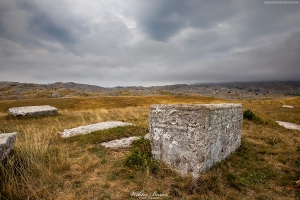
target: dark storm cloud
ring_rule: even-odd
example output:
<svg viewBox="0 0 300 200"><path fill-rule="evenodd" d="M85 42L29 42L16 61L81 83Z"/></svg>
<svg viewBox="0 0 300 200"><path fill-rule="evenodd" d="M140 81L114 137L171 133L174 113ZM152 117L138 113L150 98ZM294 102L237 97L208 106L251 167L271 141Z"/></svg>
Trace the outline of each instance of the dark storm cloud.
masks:
<svg viewBox="0 0 300 200"><path fill-rule="evenodd" d="M54 49L44 43L47 42L55 42L60 44L70 51L72 51L71 45L80 41L81 36L88 33L88 29L82 25L83 20L74 15L68 15L69 10L62 5L55 4L56 6L49 7L41 2L37 3L36 1L18 1L1 2L0 26L1 28L0 35L6 39L20 44L29 48L44 48L50 51ZM15 27L19 26L19 28Z"/></svg>
<svg viewBox="0 0 300 200"><path fill-rule="evenodd" d="M209 1L189 0L185 1L179 0L158 0L150 2L152 3L145 2L144 7L147 7L147 10L140 13L140 18L139 22L144 29L151 38L155 40L164 41L166 40L180 31L180 29L187 27L193 27L203 29L208 29L215 25L216 23L220 23L229 19L236 13L235 5L234 1Z"/></svg>

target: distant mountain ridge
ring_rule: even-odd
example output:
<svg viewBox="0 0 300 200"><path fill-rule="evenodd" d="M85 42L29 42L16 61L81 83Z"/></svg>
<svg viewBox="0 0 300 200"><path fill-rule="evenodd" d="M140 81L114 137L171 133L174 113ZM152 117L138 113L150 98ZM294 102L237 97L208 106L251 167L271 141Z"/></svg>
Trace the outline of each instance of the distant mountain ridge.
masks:
<svg viewBox="0 0 300 200"><path fill-rule="evenodd" d="M108 96L116 96L161 95L198 95L211 96L229 99L261 97L261 98L273 96L300 96L300 81L275 81L273 82L239 82L217 83L212 83L182 84L159 86L144 87L140 86L136 86L107 88L99 86L69 82L59 82L48 84L22 83L16 82L0 82L0 99L12 99L35 98L56 98L78 96L87 96L91 97Z"/></svg>

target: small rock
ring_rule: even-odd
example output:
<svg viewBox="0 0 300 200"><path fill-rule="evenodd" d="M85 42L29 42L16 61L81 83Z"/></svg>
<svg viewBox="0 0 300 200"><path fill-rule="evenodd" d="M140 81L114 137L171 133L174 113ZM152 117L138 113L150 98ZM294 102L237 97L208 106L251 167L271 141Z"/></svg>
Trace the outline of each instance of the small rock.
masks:
<svg viewBox="0 0 300 200"><path fill-rule="evenodd" d="M290 108L295 108L292 106L288 105L284 105L281 107Z"/></svg>
<svg viewBox="0 0 300 200"><path fill-rule="evenodd" d="M90 133L94 131L101 130L103 130L120 126L125 126L132 125L134 124L124 122L115 121L111 122L102 122L94 124L92 124L84 126L80 126L76 128L70 129L66 129L62 132L57 133L61 135L61 137L65 137L64 138L73 136L81 134L86 134Z"/></svg>
<svg viewBox="0 0 300 200"><path fill-rule="evenodd" d="M17 107L9 108L8 112L10 115L19 116L32 116L49 115L56 114L58 113L58 109L54 107L48 105L45 105L41 106L31 106Z"/></svg>
<svg viewBox="0 0 300 200"><path fill-rule="evenodd" d="M150 141L150 133L147 133L144 137L145 139L149 139Z"/></svg>
<svg viewBox="0 0 300 200"><path fill-rule="evenodd" d="M53 98L58 98L62 97L61 93L57 92L51 92L50 96Z"/></svg>
<svg viewBox="0 0 300 200"><path fill-rule="evenodd" d="M13 146L17 136L17 132L12 132L14 133L8 133L0 134L0 161L3 161L9 154L13 148Z"/></svg>
<svg viewBox="0 0 300 200"><path fill-rule="evenodd" d="M109 148L117 148L115 149L124 148L129 148L131 146L132 142L140 138L135 136L134 136L132 137L124 138L113 140L108 142L104 142L100 144L103 146Z"/></svg>

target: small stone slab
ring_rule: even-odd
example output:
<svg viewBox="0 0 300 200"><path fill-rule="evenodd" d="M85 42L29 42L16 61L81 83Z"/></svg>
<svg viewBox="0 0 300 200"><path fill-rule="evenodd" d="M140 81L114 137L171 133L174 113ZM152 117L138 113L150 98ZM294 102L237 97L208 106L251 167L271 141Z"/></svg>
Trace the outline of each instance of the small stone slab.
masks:
<svg viewBox="0 0 300 200"><path fill-rule="evenodd" d="M0 161L3 161L9 154L13 148L13 146L17 136L17 132L12 132L14 133L6 133L0 134Z"/></svg>
<svg viewBox="0 0 300 200"><path fill-rule="evenodd" d="M129 148L131 146L132 142L138 139L139 139L139 137L133 136L131 137L118 139L107 142L104 142L100 144L103 146L109 148L113 148L117 149L122 148Z"/></svg>
<svg viewBox="0 0 300 200"><path fill-rule="evenodd" d="M284 105L281 107L290 108L295 108L292 106L288 105Z"/></svg>
<svg viewBox="0 0 300 200"><path fill-rule="evenodd" d="M84 126L80 126L76 128L69 129L65 129L63 130L65 131L57 133L61 135L61 137L65 138L73 136L82 134L86 134L99 130L103 130L120 126L124 126L133 125L133 124L125 122L113 121L111 122L102 122L94 124L92 124Z"/></svg>
<svg viewBox="0 0 300 200"><path fill-rule="evenodd" d="M300 130L300 125L295 124L290 122L276 121L279 125L284 127L288 129Z"/></svg>
<svg viewBox="0 0 300 200"><path fill-rule="evenodd" d="M58 113L58 109L54 107L48 105L44 105L42 106L31 106L17 107L9 108L8 112L10 115L19 116L36 116L57 114Z"/></svg>

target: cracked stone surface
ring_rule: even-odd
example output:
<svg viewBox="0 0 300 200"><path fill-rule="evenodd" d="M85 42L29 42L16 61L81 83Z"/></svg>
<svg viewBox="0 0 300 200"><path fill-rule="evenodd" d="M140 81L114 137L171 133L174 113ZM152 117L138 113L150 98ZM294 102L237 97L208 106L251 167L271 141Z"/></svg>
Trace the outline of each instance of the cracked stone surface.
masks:
<svg viewBox="0 0 300 200"><path fill-rule="evenodd" d="M199 176L199 173L207 170L216 163L221 161L227 157L241 145L241 134L243 115L242 104L203 104L165 105L161 104L150 106L149 122L151 147L154 158L164 162L170 167L176 170L182 175L191 174L194 178Z"/></svg>
<svg viewBox="0 0 300 200"><path fill-rule="evenodd" d="M15 107L9 108L8 112L10 115L19 116L34 116L49 115L56 114L58 113L58 109L54 107L48 105L45 105L41 106L33 106Z"/></svg>
<svg viewBox="0 0 300 200"><path fill-rule="evenodd" d="M125 122L113 121L109 122L102 122L94 124L92 124L84 126L80 126L75 128L69 129L65 129L63 130L65 131L57 133L60 134L62 138L63 137L65 138L81 134L86 134L99 130L103 130L120 126L124 126L133 125L133 124Z"/></svg>
<svg viewBox="0 0 300 200"><path fill-rule="evenodd" d="M101 143L102 146L110 148L117 148L115 149L124 148L129 148L131 146L132 142L138 139L139 139L139 137L133 136L131 137L118 139L107 142L105 142Z"/></svg>
<svg viewBox="0 0 300 200"><path fill-rule="evenodd" d="M13 148L14 144L15 141L17 136L17 132L12 132L14 133L1 133L0 136L0 161L4 160L9 154Z"/></svg>
<svg viewBox="0 0 300 200"><path fill-rule="evenodd" d="M284 127L288 129L300 130L300 125L295 124L290 122L276 121L279 125Z"/></svg>

